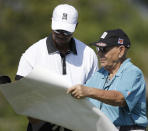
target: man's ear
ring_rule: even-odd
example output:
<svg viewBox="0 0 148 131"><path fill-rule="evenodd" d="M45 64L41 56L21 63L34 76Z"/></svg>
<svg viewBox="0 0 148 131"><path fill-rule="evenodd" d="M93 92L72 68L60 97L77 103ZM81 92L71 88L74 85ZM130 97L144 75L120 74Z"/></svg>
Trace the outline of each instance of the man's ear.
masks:
<svg viewBox="0 0 148 131"><path fill-rule="evenodd" d="M125 46L120 46L120 55L121 57L124 56L125 52L126 48L125 50Z"/></svg>

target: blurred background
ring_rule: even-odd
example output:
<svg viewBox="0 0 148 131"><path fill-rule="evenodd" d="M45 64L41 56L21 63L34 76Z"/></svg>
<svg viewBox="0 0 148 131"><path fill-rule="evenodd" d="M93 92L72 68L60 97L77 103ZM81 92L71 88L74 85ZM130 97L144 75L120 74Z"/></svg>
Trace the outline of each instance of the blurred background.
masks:
<svg viewBox="0 0 148 131"><path fill-rule="evenodd" d="M148 79L148 67L147 69L148 62L147 57L148 59L148 13L148 0L84 0L0 0L0 75L6 75L10 76L13 82L16 73L19 60L23 52L31 45L41 39L49 35L51 31L51 21L52 11L56 5L63 3L67 3L72 5L76 7L79 13L79 24L74 36L87 44L94 41L98 40L100 35L106 30L110 29L121 28L127 33L131 41L132 45L129 51L128 55L131 59L134 64L141 68L144 74L146 82ZM16 114L7 102L3 96L0 91L0 131L26 131L27 121L26 117L22 116Z"/></svg>

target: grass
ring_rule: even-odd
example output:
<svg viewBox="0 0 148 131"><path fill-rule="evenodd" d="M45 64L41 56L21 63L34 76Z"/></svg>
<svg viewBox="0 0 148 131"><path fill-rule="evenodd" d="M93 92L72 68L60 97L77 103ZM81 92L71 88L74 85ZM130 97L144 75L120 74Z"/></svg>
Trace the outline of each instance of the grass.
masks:
<svg viewBox="0 0 148 131"><path fill-rule="evenodd" d="M14 111L10 106L7 101L6 101L2 95L1 93L0 96L0 131L26 131L26 129L28 121L25 116L17 115Z"/></svg>

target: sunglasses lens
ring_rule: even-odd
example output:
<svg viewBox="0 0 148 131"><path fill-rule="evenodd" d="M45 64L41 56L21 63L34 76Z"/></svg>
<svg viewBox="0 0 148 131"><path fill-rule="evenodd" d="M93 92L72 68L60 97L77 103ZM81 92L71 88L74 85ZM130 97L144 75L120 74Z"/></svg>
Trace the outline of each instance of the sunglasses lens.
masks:
<svg viewBox="0 0 148 131"><path fill-rule="evenodd" d="M98 47L96 47L97 52L106 53L106 48Z"/></svg>
<svg viewBox="0 0 148 131"><path fill-rule="evenodd" d="M57 30L54 30L54 33L59 34L61 33Z"/></svg>
<svg viewBox="0 0 148 131"><path fill-rule="evenodd" d="M72 33L67 31L63 31L63 34L67 36L72 35Z"/></svg>
<svg viewBox="0 0 148 131"><path fill-rule="evenodd" d="M67 31L61 30L55 30L53 31L57 34L62 34L66 36L72 35L72 33Z"/></svg>
<svg viewBox="0 0 148 131"><path fill-rule="evenodd" d="M106 53L112 49L112 48L116 46L110 46L108 47L97 47L97 51L102 53Z"/></svg>

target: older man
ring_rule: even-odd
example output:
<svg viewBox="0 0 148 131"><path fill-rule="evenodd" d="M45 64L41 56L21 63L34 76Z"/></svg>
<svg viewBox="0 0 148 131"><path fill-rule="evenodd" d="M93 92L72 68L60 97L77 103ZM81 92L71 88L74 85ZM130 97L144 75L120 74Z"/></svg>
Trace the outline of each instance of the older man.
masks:
<svg viewBox="0 0 148 131"><path fill-rule="evenodd" d="M77 26L78 20L78 13L76 9L72 6L67 4L61 4L56 7L53 11L51 29L52 27L52 33L47 37L39 41L34 44L28 49L26 51L22 56L19 64L17 73L16 78L16 80L18 80L23 77L24 77L29 74L32 70L38 66L40 66L49 70L51 70L57 74L61 74L69 81L74 85L75 84L84 84L97 69L98 67L98 61L94 51L90 48L80 41L73 37L73 34ZM59 131L63 130L68 131L68 129L64 129L56 125L50 123L46 123L38 120L30 119L29 125L28 127L28 131Z"/></svg>
<svg viewBox="0 0 148 131"><path fill-rule="evenodd" d="M146 87L143 75L141 70L133 64L126 57L127 52L130 46L130 41L127 35L120 28L115 30L111 30L104 32L98 42L93 43L97 49L100 62L102 68L95 73L87 82L85 86L81 85L77 85L72 87L73 88L68 89L68 93L71 93L73 97L78 99L86 97L90 97L90 101L98 107L114 124L121 131L145 131L146 127L148 123L146 115Z"/></svg>

